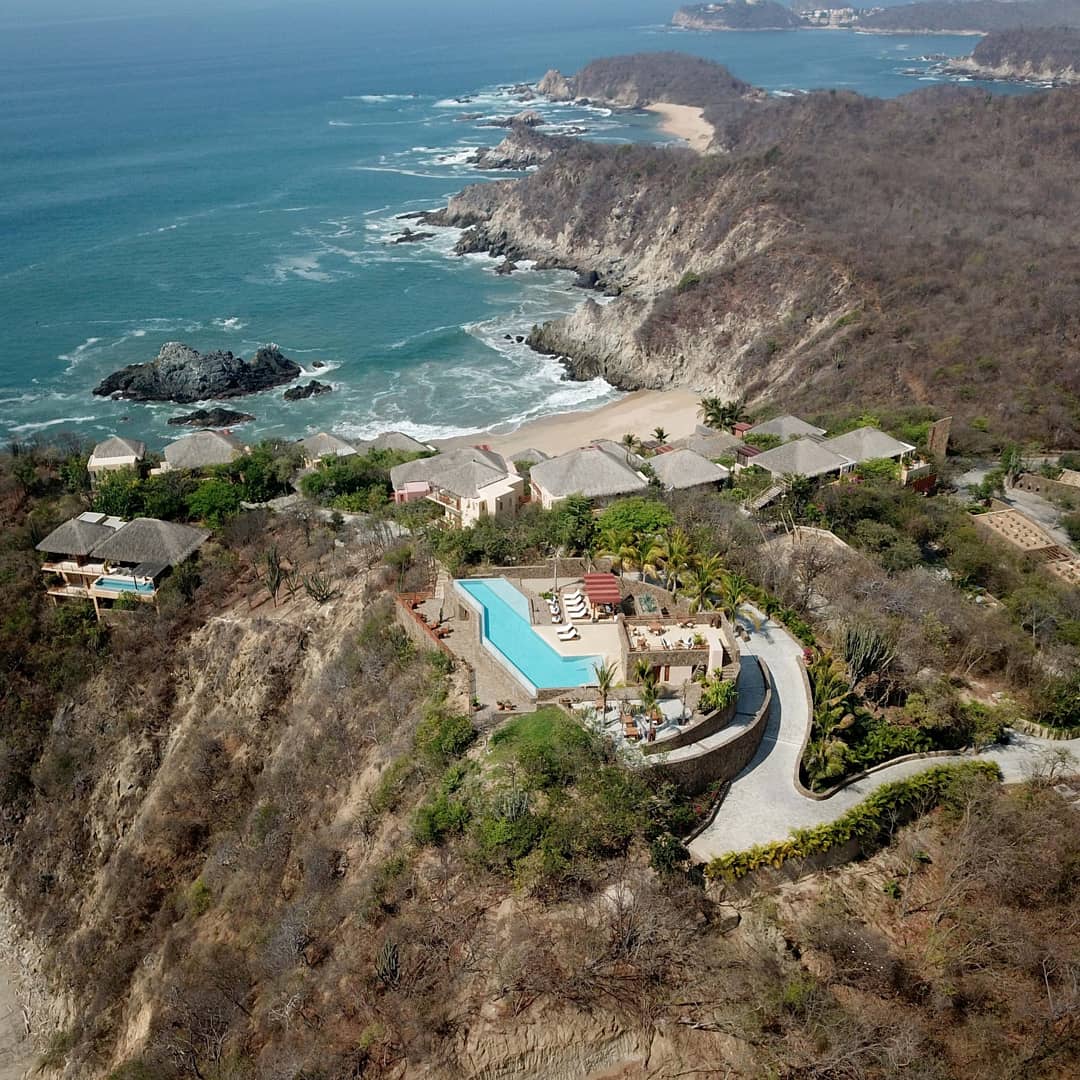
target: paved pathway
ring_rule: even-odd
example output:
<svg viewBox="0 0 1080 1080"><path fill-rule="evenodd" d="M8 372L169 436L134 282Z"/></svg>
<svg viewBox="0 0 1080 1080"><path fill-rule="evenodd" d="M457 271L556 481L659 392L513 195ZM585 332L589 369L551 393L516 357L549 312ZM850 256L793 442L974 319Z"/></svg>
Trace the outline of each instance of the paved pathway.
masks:
<svg viewBox="0 0 1080 1080"><path fill-rule="evenodd" d="M792 830L833 821L884 784L950 761L971 760L971 755L952 755L898 763L852 784L825 801L809 799L795 787L795 768L811 717L802 677L802 647L781 627L769 620L758 630L742 617L740 622L751 631L751 641L742 643L742 652L763 657L771 671L774 694L768 725L757 754L734 782L714 824L689 845L694 858L704 861L724 853L786 838ZM1050 750L1065 749L1080 761L1080 740L1053 742L1013 732L1008 745L994 746L977 757L998 762L1006 781L1023 781Z"/></svg>

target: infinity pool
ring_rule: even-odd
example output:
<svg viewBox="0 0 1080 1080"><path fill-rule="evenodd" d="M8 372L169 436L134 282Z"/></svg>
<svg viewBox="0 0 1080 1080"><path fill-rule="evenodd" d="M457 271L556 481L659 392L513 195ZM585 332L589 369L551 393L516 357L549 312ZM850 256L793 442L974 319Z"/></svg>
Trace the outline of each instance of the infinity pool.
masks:
<svg viewBox="0 0 1080 1080"><path fill-rule="evenodd" d="M155 586L151 582L139 583L130 578L108 577L101 577L94 582L95 587L105 590L129 592L134 592L147 595L155 592Z"/></svg>
<svg viewBox="0 0 1080 1080"><path fill-rule="evenodd" d="M528 599L504 578L458 580L455 584L482 616L482 632L484 644L532 690L583 686L596 683L595 666L601 661L599 656L563 657L533 630L530 619Z"/></svg>

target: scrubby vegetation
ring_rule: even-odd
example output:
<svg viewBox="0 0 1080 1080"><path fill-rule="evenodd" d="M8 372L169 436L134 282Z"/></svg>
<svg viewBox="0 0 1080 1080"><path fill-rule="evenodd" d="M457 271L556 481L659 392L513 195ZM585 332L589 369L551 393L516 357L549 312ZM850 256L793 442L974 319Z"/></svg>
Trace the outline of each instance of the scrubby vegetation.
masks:
<svg viewBox="0 0 1080 1080"><path fill-rule="evenodd" d="M998 0L923 0L919 2L886 7L860 17L857 24L862 28L898 32L999 31L1009 31L1030 27L1054 28L1080 25L1080 10L1074 0L1024 0L1018 4Z"/></svg>
<svg viewBox="0 0 1080 1080"><path fill-rule="evenodd" d="M941 87L886 101L832 91L752 102L736 94L708 115L726 152L701 157L677 148L578 143L520 182L468 192L459 203L463 224L494 222L481 244L528 250L588 271L601 250L603 265L636 264L645 245L656 272L648 283L614 281L630 292L591 321L592 330L619 340L597 353L569 321L539 329L532 338L540 347L571 356L571 369L584 378L600 373L628 388L697 380L704 385L720 376L756 404L783 395L785 407L802 410L857 409L916 402L955 416L954 436L973 447L1021 439L1058 447L1080 440L1080 385L1068 344L1077 337L1076 252L1062 238L1075 233L1080 206L1071 179L1071 126L1079 92L1067 89L1022 96L996 96L957 87ZM673 207L688 227L671 232ZM687 271L698 279L692 288L677 287ZM693 245L681 239L692 222ZM620 207L635 207L625 222Z"/></svg>
<svg viewBox="0 0 1080 1080"><path fill-rule="evenodd" d="M887 848L867 864L749 900L705 891L682 842L718 792L688 801L623 765L608 745L556 708L493 726L472 716L466 673L415 642L398 624L389 592L428 570L426 545L444 542L444 531L427 526L405 541L377 543L308 519L256 511L227 518L202 554L190 601L101 629L75 607L44 607L32 540L88 502L75 454L38 449L0 462L2 632L0 636L5 901L45 951L45 973L74 1009L46 1042L43 1076L226 1080L375 1077L519 1067L527 1046L539 1047L541 1072L586 1073L614 1029L626 1034L628 1062L650 1047L653 1063L674 1073L722 1059L735 1075L871 1075L902 1080L916 1059L927 1078L1057 1077L1075 1070L1075 929L1067 916L1077 899L1075 811L1045 781L1006 795L990 786L921 781L806 844L824 850L850 836ZM902 630L884 646L872 637L839 638L811 601L829 578L820 566L774 567L757 530L724 496L626 500L597 517L575 499L519 551L586 550L607 533L624 534L656 577L689 594L703 569L717 575L698 601L730 609L748 597L828 637L871 706L925 665L918 650L930 620L891 606L900 575L875 577L875 597ZM302 589L280 606L251 609L244 585L273 564L333 579L334 596L322 602ZM1010 623L971 604L949 650L970 649L977 616ZM1067 708L1077 689L1067 677L1046 685L1046 709Z"/></svg>

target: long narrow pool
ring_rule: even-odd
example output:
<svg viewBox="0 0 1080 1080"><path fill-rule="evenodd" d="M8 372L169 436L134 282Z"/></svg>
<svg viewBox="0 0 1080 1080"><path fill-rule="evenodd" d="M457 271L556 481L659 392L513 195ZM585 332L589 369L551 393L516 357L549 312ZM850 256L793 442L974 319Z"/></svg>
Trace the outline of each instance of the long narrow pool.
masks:
<svg viewBox="0 0 1080 1080"><path fill-rule="evenodd" d="M482 635L484 643L530 690L585 686L596 682L595 667L600 661L600 656L562 656L535 632L531 624L528 599L504 578L456 580L458 588L482 618Z"/></svg>

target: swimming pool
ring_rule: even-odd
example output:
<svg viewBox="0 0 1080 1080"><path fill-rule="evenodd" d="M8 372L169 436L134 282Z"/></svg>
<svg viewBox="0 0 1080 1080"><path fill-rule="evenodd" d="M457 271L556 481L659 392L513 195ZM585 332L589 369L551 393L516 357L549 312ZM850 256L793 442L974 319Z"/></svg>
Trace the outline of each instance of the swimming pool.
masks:
<svg viewBox="0 0 1080 1080"><path fill-rule="evenodd" d="M150 582L139 583L130 578L108 577L102 577L94 581L94 587L104 590L126 592L135 592L139 594L147 595L155 593L155 586Z"/></svg>
<svg viewBox="0 0 1080 1080"><path fill-rule="evenodd" d="M533 692L537 690L589 685L596 683L595 666L601 661L599 656L563 657L534 631L529 616L529 603L526 597L504 578L457 580L456 585L482 617L482 635L485 646Z"/></svg>

